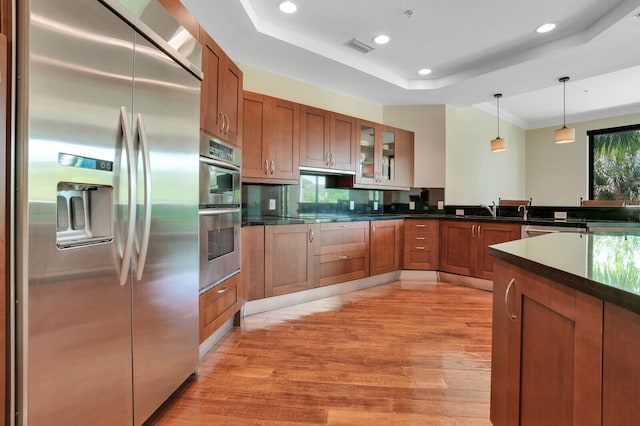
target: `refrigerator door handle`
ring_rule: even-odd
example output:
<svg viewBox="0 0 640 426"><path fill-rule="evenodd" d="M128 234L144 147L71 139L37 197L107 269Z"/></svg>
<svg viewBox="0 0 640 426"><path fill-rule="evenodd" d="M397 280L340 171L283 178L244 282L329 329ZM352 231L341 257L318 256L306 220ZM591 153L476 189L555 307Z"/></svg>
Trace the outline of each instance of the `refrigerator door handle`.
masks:
<svg viewBox="0 0 640 426"><path fill-rule="evenodd" d="M136 193L136 174L134 168L136 166L134 162L134 151L132 139L131 127L129 121L129 116L125 106L120 107L120 118L127 159L127 169L129 185L128 192L128 224L126 238L122 258L122 262L120 270L120 285L124 285L127 283L132 256L134 238L136 209L134 203L134 197Z"/></svg>
<svg viewBox="0 0 640 426"><path fill-rule="evenodd" d="M151 196L151 176L149 148L144 120L142 114L138 112L137 117L137 131L140 142L143 165L144 183L144 213L143 232L139 252L136 278L141 281L146 261L148 250L150 234L151 214L152 203Z"/></svg>

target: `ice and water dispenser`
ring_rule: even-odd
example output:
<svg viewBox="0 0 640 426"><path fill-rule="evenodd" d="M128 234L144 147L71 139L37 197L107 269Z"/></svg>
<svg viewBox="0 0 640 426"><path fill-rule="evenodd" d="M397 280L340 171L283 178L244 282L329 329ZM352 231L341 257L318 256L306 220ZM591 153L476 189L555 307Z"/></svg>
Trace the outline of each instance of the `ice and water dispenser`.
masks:
<svg viewBox="0 0 640 426"><path fill-rule="evenodd" d="M114 235L113 216L113 187L109 185L104 185L88 183L68 182L58 182L57 187L57 206L56 243L59 248L68 248L111 241ZM107 172L111 172L113 162L95 160L61 153L58 161L60 165L90 169L102 169Z"/></svg>

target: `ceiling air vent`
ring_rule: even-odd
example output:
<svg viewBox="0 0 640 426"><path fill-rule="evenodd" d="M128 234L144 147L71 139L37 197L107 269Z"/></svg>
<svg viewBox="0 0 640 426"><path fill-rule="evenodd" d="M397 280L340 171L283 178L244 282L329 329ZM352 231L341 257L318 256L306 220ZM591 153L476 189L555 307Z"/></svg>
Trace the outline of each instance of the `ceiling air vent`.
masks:
<svg viewBox="0 0 640 426"><path fill-rule="evenodd" d="M344 44L346 46L356 50L362 53L367 53L373 50L374 50L374 48L363 42L354 38Z"/></svg>

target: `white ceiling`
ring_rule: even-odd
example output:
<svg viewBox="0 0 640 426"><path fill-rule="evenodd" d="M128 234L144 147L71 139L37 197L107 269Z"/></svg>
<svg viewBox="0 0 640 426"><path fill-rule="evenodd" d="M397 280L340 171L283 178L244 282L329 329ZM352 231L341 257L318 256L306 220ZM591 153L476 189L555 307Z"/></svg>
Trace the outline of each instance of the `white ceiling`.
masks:
<svg viewBox="0 0 640 426"><path fill-rule="evenodd" d="M299 9L294 15L285 15L277 9L281 0L181 0L234 61L287 76L384 105L446 104L456 106L476 105L486 111L495 112L495 92L504 94L500 102L500 116L526 129L562 124L563 90L558 77L571 76L566 88L567 123L624 114L640 112L640 0L293 0ZM366 55L343 45L353 37L376 48ZM537 26L547 22L557 23L557 30L541 35L534 32ZM380 32L389 35L392 41L382 46L375 45L371 39ZM434 71L426 77L418 75L417 70L426 66Z"/></svg>

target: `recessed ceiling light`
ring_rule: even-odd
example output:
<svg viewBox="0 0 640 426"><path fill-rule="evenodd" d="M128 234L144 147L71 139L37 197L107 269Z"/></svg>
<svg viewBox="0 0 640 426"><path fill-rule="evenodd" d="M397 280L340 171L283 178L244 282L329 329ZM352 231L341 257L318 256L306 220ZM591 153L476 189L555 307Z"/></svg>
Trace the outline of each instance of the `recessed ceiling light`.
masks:
<svg viewBox="0 0 640 426"><path fill-rule="evenodd" d="M429 74L433 71L431 69L427 68L423 68L418 71L419 74L424 76Z"/></svg>
<svg viewBox="0 0 640 426"><path fill-rule="evenodd" d="M374 37L373 40L376 44L380 44L380 45L388 43L390 41L390 37L386 35L382 34Z"/></svg>
<svg viewBox="0 0 640 426"><path fill-rule="evenodd" d="M297 8L297 6L292 2L288 0L281 3L280 2L279 9L284 13L291 14L296 12Z"/></svg>
<svg viewBox="0 0 640 426"><path fill-rule="evenodd" d="M555 29L556 28L556 24L552 23L545 23L536 28L536 32L539 33L546 33L551 31Z"/></svg>

